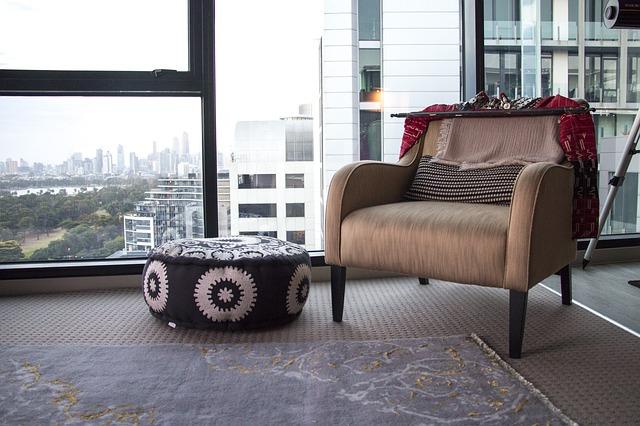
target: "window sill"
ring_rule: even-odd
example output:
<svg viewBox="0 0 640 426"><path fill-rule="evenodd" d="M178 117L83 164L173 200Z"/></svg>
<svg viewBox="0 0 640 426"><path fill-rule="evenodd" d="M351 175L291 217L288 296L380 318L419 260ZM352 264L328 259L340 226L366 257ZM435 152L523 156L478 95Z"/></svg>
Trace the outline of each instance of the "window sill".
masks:
<svg viewBox="0 0 640 426"><path fill-rule="evenodd" d="M100 276L131 275L138 275L142 273L146 259L114 260L55 262L23 263L19 263L0 265L0 280L30 279L47 278L77 277ZM310 252L312 266L325 266L323 251Z"/></svg>

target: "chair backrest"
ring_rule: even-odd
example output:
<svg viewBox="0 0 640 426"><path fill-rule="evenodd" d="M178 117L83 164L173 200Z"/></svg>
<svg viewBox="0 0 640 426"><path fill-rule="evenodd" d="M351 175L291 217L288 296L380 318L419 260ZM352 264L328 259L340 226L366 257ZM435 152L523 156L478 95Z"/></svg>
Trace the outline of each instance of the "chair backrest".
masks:
<svg viewBox="0 0 640 426"><path fill-rule="evenodd" d="M558 142L559 130L557 116L527 116L525 117L472 117L445 119L430 123L423 147L423 155L429 155L443 163L472 168L489 167L494 164L525 163L548 161L558 163L564 159L564 153Z"/></svg>

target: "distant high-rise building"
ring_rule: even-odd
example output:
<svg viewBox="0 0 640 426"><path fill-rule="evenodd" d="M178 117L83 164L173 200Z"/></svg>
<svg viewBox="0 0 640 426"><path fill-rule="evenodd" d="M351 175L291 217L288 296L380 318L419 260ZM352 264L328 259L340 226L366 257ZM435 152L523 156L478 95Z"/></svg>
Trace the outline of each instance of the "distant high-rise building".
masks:
<svg viewBox="0 0 640 426"><path fill-rule="evenodd" d="M152 154L153 159L157 158L158 151L157 148L157 143L154 139L153 143Z"/></svg>
<svg viewBox="0 0 640 426"><path fill-rule="evenodd" d="M138 159L136 155L135 152L130 152L129 165L129 169L132 173L136 174L139 170L138 161Z"/></svg>
<svg viewBox="0 0 640 426"><path fill-rule="evenodd" d="M189 161L189 157L190 153L189 148L189 139L188 134L187 132L183 132L182 136L181 155L181 160L184 161Z"/></svg>
<svg viewBox="0 0 640 426"><path fill-rule="evenodd" d="M159 153L159 173L163 175L168 175L171 171L171 167L172 163L171 160L172 154L170 150L167 148Z"/></svg>
<svg viewBox="0 0 640 426"><path fill-rule="evenodd" d="M114 173L113 163L113 159L111 154L110 151L106 151L106 152L103 156L103 174L110 174Z"/></svg>
<svg viewBox="0 0 640 426"><path fill-rule="evenodd" d="M96 155L94 161L94 172L97 174L103 174L103 153L102 149L96 149Z"/></svg>
<svg viewBox="0 0 640 426"><path fill-rule="evenodd" d="M6 167L6 173L9 174L16 174L18 171L18 161L12 160L11 158L7 158L6 163L5 161Z"/></svg>
<svg viewBox="0 0 640 426"><path fill-rule="evenodd" d="M40 175L44 174L45 170L45 166L44 164L39 162L35 162L33 165L33 170L34 174L39 175Z"/></svg>
<svg viewBox="0 0 640 426"><path fill-rule="evenodd" d="M171 152L170 169L170 173L177 175L178 173L178 165L180 161L180 142L178 138L174 136L173 140Z"/></svg>
<svg viewBox="0 0 640 426"><path fill-rule="evenodd" d="M180 142L178 138L176 137L174 137L172 141L172 150L171 148L172 153L174 153L179 154L180 144Z"/></svg>
<svg viewBox="0 0 640 426"><path fill-rule="evenodd" d="M80 175L84 174L84 167L83 160L81 152L73 153L67 162L67 173L74 175Z"/></svg>
<svg viewBox="0 0 640 426"><path fill-rule="evenodd" d="M192 173L192 165L187 162L179 162L177 166L177 175L180 177L185 177Z"/></svg>
<svg viewBox="0 0 640 426"><path fill-rule="evenodd" d="M116 167L117 173L123 173L125 169L125 160L124 149L123 145L119 144L117 147L117 165Z"/></svg>
<svg viewBox="0 0 640 426"><path fill-rule="evenodd" d="M89 158L85 158L83 161L83 167L82 165L83 174L87 175L88 174L92 174L93 172L93 160ZM34 170L35 172L35 167L36 165L34 163Z"/></svg>

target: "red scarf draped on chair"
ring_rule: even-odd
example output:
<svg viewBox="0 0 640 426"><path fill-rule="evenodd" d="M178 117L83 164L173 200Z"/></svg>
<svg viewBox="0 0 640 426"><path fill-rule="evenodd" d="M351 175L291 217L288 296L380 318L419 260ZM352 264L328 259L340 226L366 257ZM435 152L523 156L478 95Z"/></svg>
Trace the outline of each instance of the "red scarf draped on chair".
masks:
<svg viewBox="0 0 640 426"><path fill-rule="evenodd" d="M594 123L591 114L562 114L559 119L559 142L565 154L567 161L573 164L575 176L573 204L573 238L592 238L597 236L599 212L597 156ZM400 159L413 146L426 131L430 121L438 120L438 117L410 117L405 118L404 129L400 151ZM537 99L530 108L578 108L583 106L576 101L558 95ZM424 109L425 112L446 112L460 110L460 104L435 104Z"/></svg>

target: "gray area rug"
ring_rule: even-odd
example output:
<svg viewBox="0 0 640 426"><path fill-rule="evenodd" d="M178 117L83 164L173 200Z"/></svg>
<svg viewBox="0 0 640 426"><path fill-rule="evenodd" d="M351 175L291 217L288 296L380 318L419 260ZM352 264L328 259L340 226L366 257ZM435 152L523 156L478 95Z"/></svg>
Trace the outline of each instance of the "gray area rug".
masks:
<svg viewBox="0 0 640 426"><path fill-rule="evenodd" d="M188 344L117 346L0 346L0 420L4 424L315 424L562 424L570 421L476 337L455 336L366 342L340 341L286 343Z"/></svg>

